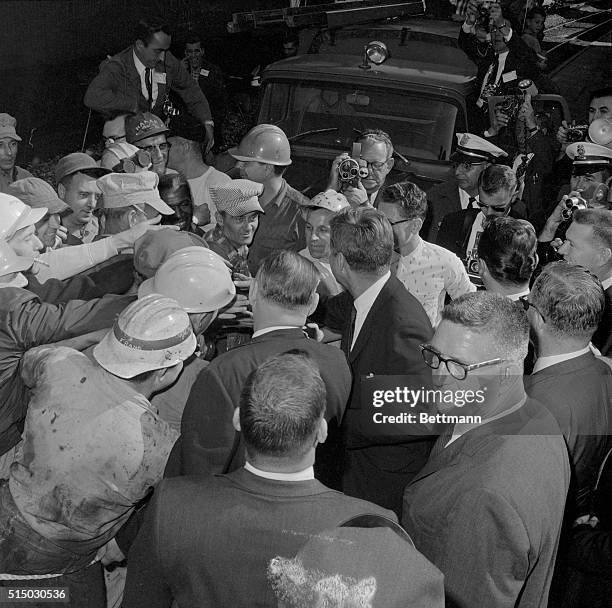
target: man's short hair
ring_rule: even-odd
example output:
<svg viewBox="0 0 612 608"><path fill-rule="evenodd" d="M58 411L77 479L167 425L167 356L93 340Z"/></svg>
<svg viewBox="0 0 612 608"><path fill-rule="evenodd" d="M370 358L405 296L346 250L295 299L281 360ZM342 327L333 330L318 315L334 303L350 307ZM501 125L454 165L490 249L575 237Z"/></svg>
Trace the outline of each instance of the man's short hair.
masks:
<svg viewBox="0 0 612 608"><path fill-rule="evenodd" d="M589 98L589 103L591 103L594 99L606 97L612 97L612 87L603 87L605 88L598 89L591 92Z"/></svg>
<svg viewBox="0 0 612 608"><path fill-rule="evenodd" d="M499 357L508 360L521 363L527 355L529 336L529 322L526 314L522 307L508 298L491 292L481 291L465 294L453 300L442 310L442 321L446 321L463 326L471 332L482 335L482 340L493 345Z"/></svg>
<svg viewBox="0 0 612 608"><path fill-rule="evenodd" d="M573 223L592 226L593 232L594 244L606 248L612 249L612 211L605 209L581 209L574 212L572 219Z"/></svg>
<svg viewBox="0 0 612 608"><path fill-rule="evenodd" d="M304 351L291 351L270 358L250 374L242 391L240 399L240 425L245 444L252 457L254 455L301 458L314 446L316 434L326 407L326 388L316 365Z"/></svg>
<svg viewBox="0 0 612 608"><path fill-rule="evenodd" d="M318 271L312 262L295 252L287 250L279 250L268 255L262 262L256 274L256 281L259 295L268 301L290 310L299 310L308 308L311 303L320 279Z"/></svg>
<svg viewBox="0 0 612 608"><path fill-rule="evenodd" d="M353 208L348 207L335 214L330 223L331 233L331 249L333 254L341 253L352 270L356 272L383 274L387 271L392 257L394 240L392 228L387 218L378 210L366 207Z"/></svg>
<svg viewBox="0 0 612 608"><path fill-rule="evenodd" d="M532 286L530 300L542 316L551 332L558 337L590 338L596 330L602 318L605 306L605 296L603 288L597 277L581 266L573 265L562 261L547 264Z"/></svg>
<svg viewBox="0 0 612 608"><path fill-rule="evenodd" d="M526 19L529 20L533 19L536 15L540 15L543 19L546 19L547 15L546 11L543 7L535 6L532 8L527 12Z"/></svg>
<svg viewBox="0 0 612 608"><path fill-rule="evenodd" d="M415 184L409 181L403 181L385 187L382 194L384 202L399 204L402 208L408 219L420 219L425 220L427 213L427 194Z"/></svg>
<svg viewBox="0 0 612 608"><path fill-rule="evenodd" d="M189 30L185 36L184 40L184 44L194 44L198 43L202 44L202 37L196 32L192 30Z"/></svg>
<svg viewBox="0 0 612 608"><path fill-rule="evenodd" d="M161 31L166 35L171 36L171 32L169 26L164 21L152 19L150 20L140 20L137 24L134 31L134 40L141 40L145 46L148 46L155 34Z"/></svg>
<svg viewBox="0 0 612 608"><path fill-rule="evenodd" d="M489 195L493 195L503 190L512 193L516 192L517 182L516 172L506 165L498 165L494 164L489 166L480 173L478 181L479 188L485 193Z"/></svg>
<svg viewBox="0 0 612 608"><path fill-rule="evenodd" d="M385 143L387 150L387 159L391 158L394 152L394 148L389 134L384 131L380 129L367 129L361 133L355 141L358 143L362 143L367 140L370 140L376 142L381 142Z"/></svg>
<svg viewBox="0 0 612 608"><path fill-rule="evenodd" d="M537 265L537 236L532 225L528 221L506 217L495 217L488 222L481 235L478 245L478 257L484 260L493 279L505 286L518 286L523 285L529 281Z"/></svg>

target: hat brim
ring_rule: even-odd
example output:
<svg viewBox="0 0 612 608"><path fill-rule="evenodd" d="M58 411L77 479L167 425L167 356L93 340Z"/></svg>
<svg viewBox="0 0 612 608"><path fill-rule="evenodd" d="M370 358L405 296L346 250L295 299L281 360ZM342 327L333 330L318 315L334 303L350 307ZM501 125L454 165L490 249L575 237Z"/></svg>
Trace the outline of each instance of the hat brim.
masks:
<svg viewBox="0 0 612 608"><path fill-rule="evenodd" d="M81 166L77 165L76 168L72 167L67 171L60 173L56 174L56 180L58 183L68 176L72 175L77 173L86 171L91 174L93 179L96 179L112 172L112 171L102 167L98 166L85 165Z"/></svg>
<svg viewBox="0 0 612 608"><path fill-rule="evenodd" d="M288 166L292 164L292 160L286 163L283 163L266 160L262 160L257 158L250 157L246 157L238 154L238 148L231 148L226 152L236 160L244 162L259 162L272 165L279 166Z"/></svg>
<svg viewBox="0 0 612 608"><path fill-rule="evenodd" d="M134 145L138 142L142 141L151 137L154 137L161 134L170 133L170 129L166 128L155 129L146 133L146 134L135 139L128 139L126 143L134 144Z"/></svg>
<svg viewBox="0 0 612 608"><path fill-rule="evenodd" d="M45 201L45 206L47 209L48 214L59 214L66 211L70 208L65 202L58 198L53 200Z"/></svg>
<svg viewBox="0 0 612 608"><path fill-rule="evenodd" d="M456 150L450 156L450 161L455 162L464 162L472 164L483 164L488 162L491 163L496 161L489 157L485 157L474 155L474 156L466 154L460 151Z"/></svg>
<svg viewBox="0 0 612 608"><path fill-rule="evenodd" d="M29 212L23 214L17 221L13 226L11 230L11 236L13 236L17 231L35 224L41 220L47 215L48 211L48 207L40 207L38 208L30 208Z"/></svg>
<svg viewBox="0 0 612 608"><path fill-rule="evenodd" d="M158 351L137 350L121 344L116 338L112 328L93 350L93 355L96 361L108 372L121 378L128 379L149 371L171 367L185 360L192 355L197 346L197 341L192 331L187 339L174 347Z"/></svg>
<svg viewBox="0 0 612 608"><path fill-rule="evenodd" d="M154 276L148 279L147 279L141 283L138 289L138 299L141 299L150 294L155 293L154 288Z"/></svg>
<svg viewBox="0 0 612 608"><path fill-rule="evenodd" d="M4 133L4 134L0 132L0 139L9 138L19 142L23 141L21 137L19 137L16 133L12 132L8 133Z"/></svg>
<svg viewBox="0 0 612 608"><path fill-rule="evenodd" d="M163 215L173 215L175 212L175 210L164 202L161 198L158 199L155 198L143 201L148 205L155 209L159 213Z"/></svg>
<svg viewBox="0 0 612 608"><path fill-rule="evenodd" d="M250 203L250 202L245 205L245 208L240 209L238 213L232 213L228 210L219 209L217 210L223 211L230 216L235 218L243 216L249 213L256 212L260 213L265 214L265 212L258 202Z"/></svg>

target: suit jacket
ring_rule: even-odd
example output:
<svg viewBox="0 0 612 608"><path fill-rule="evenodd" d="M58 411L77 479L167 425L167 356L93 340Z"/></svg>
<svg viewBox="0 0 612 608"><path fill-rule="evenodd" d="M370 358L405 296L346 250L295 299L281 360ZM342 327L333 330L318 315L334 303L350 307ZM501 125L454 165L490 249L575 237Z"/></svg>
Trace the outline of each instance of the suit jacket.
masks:
<svg viewBox="0 0 612 608"><path fill-rule="evenodd" d="M448 214L442 219L435 243L453 252L462 260L466 260L468 242L470 237L473 224L480 210L471 208ZM522 214L513 208L509 212L509 217L520 219L524 219Z"/></svg>
<svg viewBox="0 0 612 608"><path fill-rule="evenodd" d="M444 448L449 436L441 435L427 464L405 490L402 522L417 546L445 575L446 608L546 608L560 533L570 473L566 447L554 418L540 403L529 400L518 411L470 430Z"/></svg>
<svg viewBox="0 0 612 608"><path fill-rule="evenodd" d="M568 514L572 521L578 516L588 513L590 507L592 490L595 485L599 468L605 455L612 445L612 369L590 352L580 356L545 368L525 378L525 387L529 395L546 406L556 419L562 432L568 447L573 476L572 486L568 503Z"/></svg>
<svg viewBox="0 0 612 608"><path fill-rule="evenodd" d="M427 198L428 204L427 215L421 233L422 238L429 242L436 243L439 229L443 219L446 215L462 210L457 182L453 178L436 185L427 191Z"/></svg>
<svg viewBox="0 0 612 608"><path fill-rule="evenodd" d="M154 74L165 73L165 82L158 82L158 94L154 107L150 111L148 100L143 96L141 80L133 60L133 46L126 49L101 63L99 74L92 80L85 94L84 104L92 109L106 115L151 111L158 116L162 116L162 109L166 96L170 90L175 91L182 99L191 115L202 123L211 119L210 107L198 84L194 81L180 61L169 52L165 52L165 60L156 66Z"/></svg>
<svg viewBox="0 0 612 608"><path fill-rule="evenodd" d="M338 436L334 437L334 428L338 429L343 416L350 390L350 371L343 353L333 346L322 344L308 338L300 328L273 331L255 338L249 343L231 350L214 359L209 366L200 373L192 388L184 410L181 425L181 435L169 459L166 476L199 474L204 472L221 474L228 463L228 459L233 455L226 470L235 470L245 463L243 446L232 455L235 433L232 423L233 412L239 403L240 393L249 374L269 358L292 349L305 350L317 364L326 386L327 396L327 409L326 418L330 427L329 443L321 444L316 456L322 461L317 466L317 475L332 475L333 471L327 471L327 467L339 468L333 461L338 459Z"/></svg>
<svg viewBox="0 0 612 608"><path fill-rule="evenodd" d="M605 304L604 315L592 340L593 344L598 348L603 356L612 357L612 285L605 290Z"/></svg>
<svg viewBox="0 0 612 608"><path fill-rule="evenodd" d="M327 304L326 325L332 328L342 328L342 350L347 353L353 376L351 395L343 424L343 434L346 446L343 480L343 491L350 495L369 500L400 513L403 488L425 463L433 442L433 438L408 432L400 434L394 429L385 435L385 429L372 428L372 403L361 402L362 377L370 375L403 375L408 386L419 388L431 386L431 370L425 364L420 353L419 344L429 341L433 334L431 324L421 304L411 295L397 278L392 276L385 284L364 321L353 348L349 351L350 311L353 304L353 297L347 291L330 299Z"/></svg>
<svg viewBox="0 0 612 608"><path fill-rule="evenodd" d="M157 488L145 518L145 522L129 554L129 567L123 603L124 608L169 608L173 597L180 606L251 608L276 606L276 600L266 577L267 564L274 556L293 557L312 535L337 526L356 515L377 514L396 520L395 515L375 505L349 497L327 488L315 480L287 482L264 479L241 469L228 475L222 475L165 479Z"/></svg>

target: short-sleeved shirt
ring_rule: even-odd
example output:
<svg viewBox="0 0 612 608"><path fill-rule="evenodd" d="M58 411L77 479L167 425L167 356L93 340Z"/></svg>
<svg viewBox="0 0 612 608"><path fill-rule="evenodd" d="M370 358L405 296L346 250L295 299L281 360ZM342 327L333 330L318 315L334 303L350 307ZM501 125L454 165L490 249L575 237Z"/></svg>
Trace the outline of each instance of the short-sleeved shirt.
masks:
<svg viewBox="0 0 612 608"><path fill-rule="evenodd" d="M161 419L145 397L134 390L130 383L113 376L82 353L70 348L43 346L30 350L24 357L22 375L24 381L32 390L25 426L21 456L12 464L9 482L10 492L20 513L33 529L46 538L66 547L99 539L103 542L111 538L131 514L133 508L162 477L167 458L178 434Z"/></svg>
<svg viewBox="0 0 612 608"><path fill-rule="evenodd" d="M444 248L420 239L419 245L409 254L400 258L397 270L397 277L411 293L420 301L434 328L438 325L447 293L453 299L467 293L475 291L476 287L470 281L464 266L458 257L453 253Z"/></svg>
<svg viewBox="0 0 612 608"><path fill-rule="evenodd" d="M268 254L278 250L290 250L298 252L306 246L305 235L305 223L301 213L302 208L310 202L304 195L290 186L284 180L278 194L264 206L264 214L259 217L259 226L249 250L249 266L253 275L255 275L260 263Z"/></svg>
<svg viewBox="0 0 612 608"><path fill-rule="evenodd" d="M31 173L21 167L15 166L12 171L10 175L6 175L4 172L0 172L0 193L8 193L8 186L15 181L33 176Z"/></svg>
<svg viewBox="0 0 612 608"><path fill-rule="evenodd" d="M232 271L251 277L247 260L249 249L246 245L236 248L227 238L224 234L221 226L217 225L205 238L206 242L211 250L218 254L230 263L232 267Z"/></svg>

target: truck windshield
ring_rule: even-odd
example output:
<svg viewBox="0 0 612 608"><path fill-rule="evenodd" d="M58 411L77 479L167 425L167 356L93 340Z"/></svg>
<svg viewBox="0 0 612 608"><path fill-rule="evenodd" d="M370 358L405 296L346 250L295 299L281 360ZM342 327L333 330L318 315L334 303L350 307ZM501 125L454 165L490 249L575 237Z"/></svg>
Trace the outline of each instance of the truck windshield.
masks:
<svg viewBox="0 0 612 608"><path fill-rule="evenodd" d="M464 125L459 124L458 107L450 101L421 93L383 88L357 89L353 86L339 83L297 82L272 82L266 84L259 122L276 124L282 128L295 145L334 149L345 149L358 133L367 129L378 128L389 133L396 149L405 156L427 160L447 160L453 143L453 134Z"/></svg>

